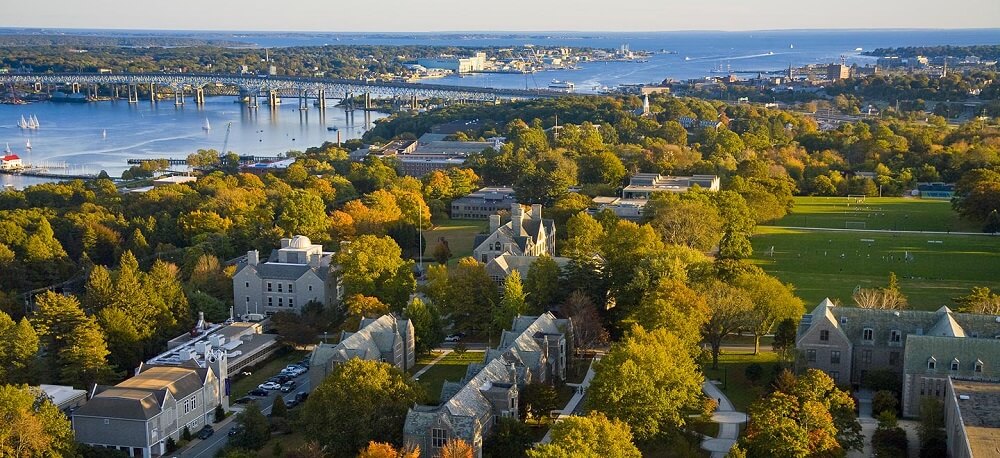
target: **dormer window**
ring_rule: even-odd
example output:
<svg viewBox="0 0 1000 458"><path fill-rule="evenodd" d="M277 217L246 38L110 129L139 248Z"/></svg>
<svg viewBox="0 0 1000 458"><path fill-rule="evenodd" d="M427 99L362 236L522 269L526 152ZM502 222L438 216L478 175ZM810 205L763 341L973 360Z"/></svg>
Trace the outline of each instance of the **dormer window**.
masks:
<svg viewBox="0 0 1000 458"><path fill-rule="evenodd" d="M874 340L874 329L872 328L864 328L863 331L863 335L862 337L863 341L870 342Z"/></svg>
<svg viewBox="0 0 1000 458"><path fill-rule="evenodd" d="M927 366L928 370L935 370L936 368L936 358L932 357L927 361Z"/></svg>
<svg viewBox="0 0 1000 458"><path fill-rule="evenodd" d="M958 371L960 366L960 361L956 358L951 362L950 369L952 371Z"/></svg>
<svg viewBox="0 0 1000 458"><path fill-rule="evenodd" d="M846 325L848 321L847 317L841 317L840 320L841 325Z"/></svg>
<svg viewBox="0 0 1000 458"><path fill-rule="evenodd" d="M975 373L982 373L983 371L983 363L981 360L977 360L975 364L974 369Z"/></svg>

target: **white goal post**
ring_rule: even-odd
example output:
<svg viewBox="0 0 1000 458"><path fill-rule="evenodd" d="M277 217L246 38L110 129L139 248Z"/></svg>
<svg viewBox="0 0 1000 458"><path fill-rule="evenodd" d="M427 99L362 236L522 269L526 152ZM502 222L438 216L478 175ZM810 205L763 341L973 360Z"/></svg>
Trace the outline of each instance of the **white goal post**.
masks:
<svg viewBox="0 0 1000 458"><path fill-rule="evenodd" d="M847 197L847 205L849 206L852 204L863 204L865 201L866 196L864 195L853 195L849 194Z"/></svg>
<svg viewBox="0 0 1000 458"><path fill-rule="evenodd" d="M866 222L864 221L845 221L845 229L866 229Z"/></svg>

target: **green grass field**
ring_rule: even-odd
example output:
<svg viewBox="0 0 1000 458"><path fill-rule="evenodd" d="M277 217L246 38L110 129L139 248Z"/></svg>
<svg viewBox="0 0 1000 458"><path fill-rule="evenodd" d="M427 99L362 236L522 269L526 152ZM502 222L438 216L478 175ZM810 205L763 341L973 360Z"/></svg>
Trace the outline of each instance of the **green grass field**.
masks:
<svg viewBox="0 0 1000 458"><path fill-rule="evenodd" d="M723 350L719 358L719 369L712 369L710 362L702 369L706 379L724 382L724 384L719 386L734 405L737 411L746 412L751 403L762 396L767 392L767 386L778 363L777 353L762 350L758 355L753 355L751 348L749 353L734 353ZM745 368L754 362L761 365L763 370L761 380L752 384L745 376Z"/></svg>
<svg viewBox="0 0 1000 458"><path fill-rule="evenodd" d="M429 403L434 404L438 403L444 381L460 382L466 374L466 367L470 364L476 362L482 362L484 356L483 352L466 351L463 355L455 352L450 353L421 376L418 381L425 389ZM415 371L420 369L434 358L422 358L415 367Z"/></svg>
<svg viewBox="0 0 1000 458"><path fill-rule="evenodd" d="M846 305L853 304L851 296L856 287L876 287L885 285L890 272L895 272L901 281L901 287L913 309L933 310L943 305L953 305L952 298L965 294L974 286L987 286L995 289L1000 288L1000 238L975 235L902 234L866 232L841 232L793 229L761 226L753 238L754 262L783 281L793 284L809 310L825 297L838 298ZM902 259L908 254L913 258L909 262ZM773 245L773 256L768 255Z"/></svg>
<svg viewBox="0 0 1000 458"><path fill-rule="evenodd" d="M769 225L780 226L834 228L838 229L859 228L862 221L865 229L885 230L979 232L981 225L961 219L952 209L949 201L894 197L876 198L866 198L863 203L852 203L847 197L795 197L793 210L787 216ZM852 222L849 228L847 222Z"/></svg>
<svg viewBox="0 0 1000 458"><path fill-rule="evenodd" d="M433 258L433 251L442 237L447 240L453 255L451 262L457 262L457 260L467 256L471 256L474 247L472 246L475 236L486 229L489 221L473 220L446 220L436 224L435 228L424 233L427 245L424 251L427 258Z"/></svg>

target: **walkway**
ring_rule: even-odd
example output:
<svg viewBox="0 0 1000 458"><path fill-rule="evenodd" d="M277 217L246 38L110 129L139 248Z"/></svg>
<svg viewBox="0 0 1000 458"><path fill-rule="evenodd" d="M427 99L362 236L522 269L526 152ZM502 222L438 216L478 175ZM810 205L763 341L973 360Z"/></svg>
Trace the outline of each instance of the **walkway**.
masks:
<svg viewBox="0 0 1000 458"><path fill-rule="evenodd" d="M418 380L421 375L423 374L453 351L454 350L448 349L437 349L443 352L437 357L425 366L415 373L412 377L414 380Z"/></svg>
<svg viewBox="0 0 1000 458"><path fill-rule="evenodd" d="M720 403L711 419L720 425L719 431L716 438L703 440L702 448L710 452L712 458L724 458L737 441L739 433L739 425L747 420L747 414L736 411L732 403L716 385L720 382L706 380L703 384L703 390L708 397L715 399Z"/></svg>
<svg viewBox="0 0 1000 458"><path fill-rule="evenodd" d="M567 386L575 386L577 390L560 413L556 421L574 414L582 401L588 387L594 377L595 373L593 369L594 362L599 361L600 357L593 359L583 380L580 384L567 383ZM541 445L551 442L551 428L540 441Z"/></svg>

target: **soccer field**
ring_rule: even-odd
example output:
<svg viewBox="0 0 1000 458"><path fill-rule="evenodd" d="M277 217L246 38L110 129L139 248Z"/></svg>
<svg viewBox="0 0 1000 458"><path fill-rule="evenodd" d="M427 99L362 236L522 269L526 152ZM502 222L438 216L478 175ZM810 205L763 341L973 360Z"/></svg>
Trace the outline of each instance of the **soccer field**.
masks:
<svg viewBox="0 0 1000 458"><path fill-rule="evenodd" d="M769 225L789 227L815 227L845 229L860 229L955 232L980 232L981 224L962 220L952 209L949 201L894 197L874 198L866 198L860 203L846 197L795 197L793 210L787 216Z"/></svg>
<svg viewBox="0 0 1000 458"><path fill-rule="evenodd" d="M984 286L1000 290L1000 237L885 233L806 230L761 226L753 238L754 262L783 281L795 285L797 294L806 301L808 309L825 297L838 298L846 305L853 304L851 296L856 287L877 287L885 285L890 272L895 272L912 308L930 310L945 305L953 306L952 298L966 294L972 286Z"/></svg>

